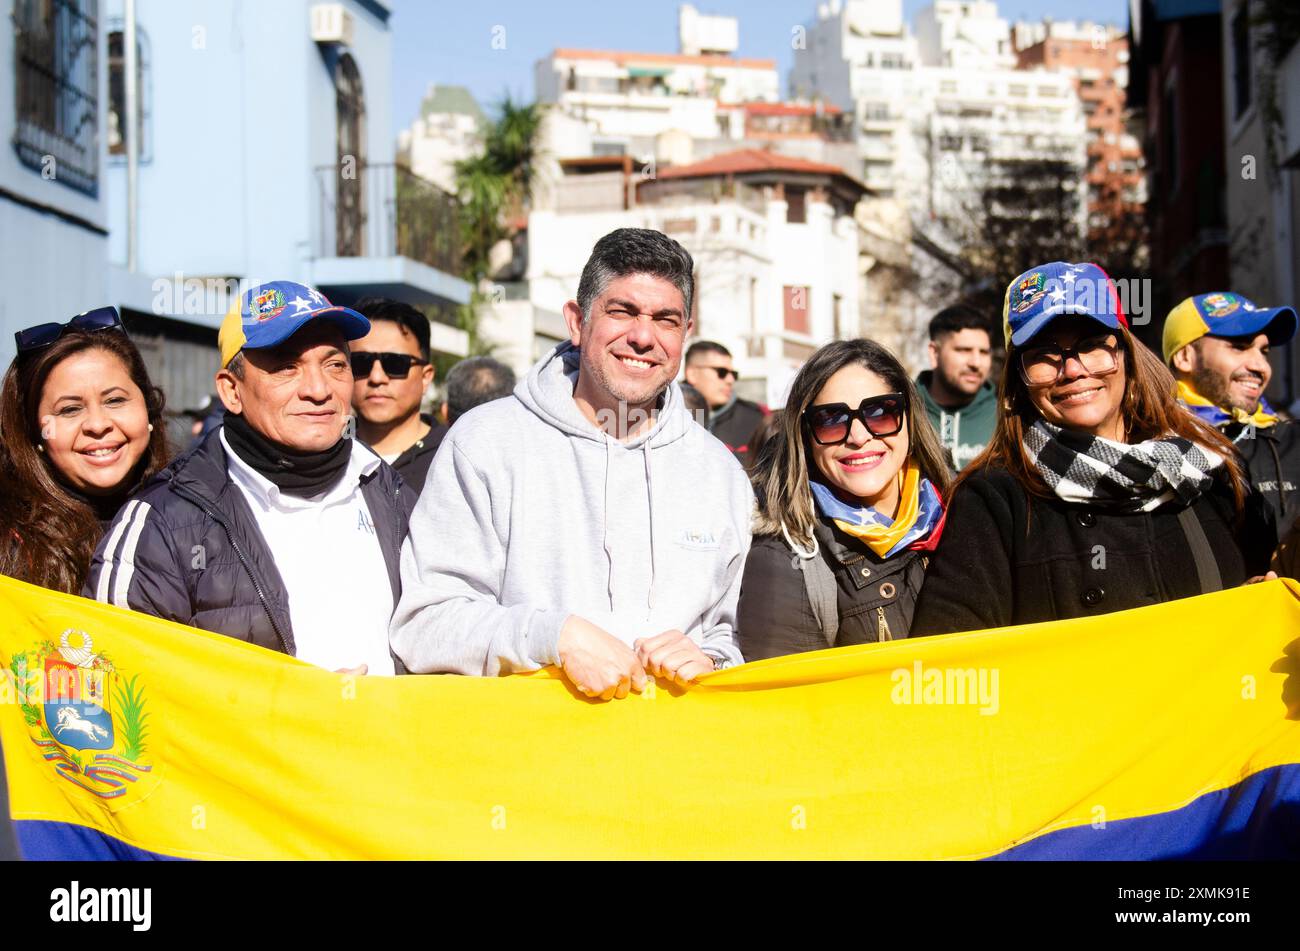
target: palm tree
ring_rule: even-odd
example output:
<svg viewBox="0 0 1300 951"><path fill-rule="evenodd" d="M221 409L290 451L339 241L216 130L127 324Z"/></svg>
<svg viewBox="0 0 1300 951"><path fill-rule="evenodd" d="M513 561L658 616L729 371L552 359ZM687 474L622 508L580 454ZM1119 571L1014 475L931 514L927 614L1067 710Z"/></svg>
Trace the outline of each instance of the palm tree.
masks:
<svg viewBox="0 0 1300 951"><path fill-rule="evenodd" d="M497 108L497 118L487 123L483 131L483 152L455 164L456 188L461 205L462 273L473 286L472 300L459 312L458 325L468 333L471 355L487 352L491 347L479 337L477 315L484 298L482 287L491 276L490 258L492 250L499 241L511 237L509 222L526 214L530 206L537 165L540 157L539 140L544 107L541 103L517 104L507 93Z"/></svg>
<svg viewBox="0 0 1300 951"><path fill-rule="evenodd" d="M540 154L538 143L544 108L540 103L518 104L507 94L497 108L498 117L483 129L483 152L456 163L455 170L458 195L462 204L462 235L464 243L464 273L475 285L490 276L488 260L492 247L500 240L509 236L507 221L527 213Z"/></svg>

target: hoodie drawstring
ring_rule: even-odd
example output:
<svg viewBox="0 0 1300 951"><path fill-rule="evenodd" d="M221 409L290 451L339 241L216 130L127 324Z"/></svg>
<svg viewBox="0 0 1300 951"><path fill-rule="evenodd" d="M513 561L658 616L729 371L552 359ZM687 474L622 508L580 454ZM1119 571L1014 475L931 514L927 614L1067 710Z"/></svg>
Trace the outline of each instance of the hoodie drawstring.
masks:
<svg viewBox="0 0 1300 951"><path fill-rule="evenodd" d="M603 526L602 544L607 558L607 595L611 611L614 611L613 582L613 561L609 538L609 516L610 510L609 495L612 461L612 445L609 436L605 434L604 439L605 450L605 468L603 510L602 514Z"/></svg>
<svg viewBox="0 0 1300 951"><path fill-rule="evenodd" d="M656 578L655 547L655 536L654 523L655 505L650 448L648 440L642 444L647 490L649 529L650 561L651 573L647 596L647 605L649 612L653 613L655 605L655 582Z"/></svg>

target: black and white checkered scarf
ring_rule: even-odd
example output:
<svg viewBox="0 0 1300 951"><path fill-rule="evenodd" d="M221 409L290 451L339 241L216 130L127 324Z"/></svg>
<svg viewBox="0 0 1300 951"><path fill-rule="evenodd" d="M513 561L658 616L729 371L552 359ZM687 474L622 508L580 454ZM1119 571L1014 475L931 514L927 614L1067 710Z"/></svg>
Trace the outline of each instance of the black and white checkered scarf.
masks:
<svg viewBox="0 0 1300 951"><path fill-rule="evenodd" d="M1059 498L1072 502L1087 503L1123 511L1150 511L1174 499L1188 505L1212 484L1214 470L1223 465L1224 458L1186 439L1172 435L1131 445L1093 436L1068 431L1039 419L1025 432L1024 447L1040 476Z"/></svg>

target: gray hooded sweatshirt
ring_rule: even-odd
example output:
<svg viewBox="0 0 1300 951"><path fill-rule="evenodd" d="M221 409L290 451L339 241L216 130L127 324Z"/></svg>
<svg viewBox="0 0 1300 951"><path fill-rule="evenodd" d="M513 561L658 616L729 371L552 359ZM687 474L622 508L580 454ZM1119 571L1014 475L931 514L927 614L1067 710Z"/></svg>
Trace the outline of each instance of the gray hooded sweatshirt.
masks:
<svg viewBox="0 0 1300 951"><path fill-rule="evenodd" d="M574 400L579 351L566 342L541 359L509 397L479 406L456 421L436 454L401 556L402 594L391 624L392 648L411 671L494 675L558 664L557 642L566 617L577 614L626 642L679 629L724 666L743 662L735 638L736 609L744 561L749 547L753 494L743 470L726 447L691 418L675 383L669 386L653 425L628 442L617 442L585 419Z"/></svg>

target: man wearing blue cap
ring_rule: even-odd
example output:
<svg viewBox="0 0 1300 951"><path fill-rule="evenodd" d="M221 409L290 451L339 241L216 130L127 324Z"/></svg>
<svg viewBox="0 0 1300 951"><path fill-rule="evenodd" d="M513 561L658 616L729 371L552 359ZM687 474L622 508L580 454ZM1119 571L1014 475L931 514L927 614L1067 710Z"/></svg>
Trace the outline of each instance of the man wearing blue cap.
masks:
<svg viewBox="0 0 1300 951"><path fill-rule="evenodd" d="M1259 307L1241 295L1230 292L1213 292L1186 298L1169 313L1163 329L1162 354L1178 380L1179 400L1196 415L1220 429L1234 444L1247 462L1251 480L1274 509L1280 535L1300 518L1300 424L1279 418L1263 397L1273 374L1268 357L1271 347L1287 343L1297 332L1297 315L1293 307Z"/></svg>
<svg viewBox="0 0 1300 951"><path fill-rule="evenodd" d="M373 451L351 437L350 402L353 386L348 344L369 332L369 321L353 310L334 306L314 288L281 280L246 291L224 320L219 333L222 366L216 375L217 391L226 410L223 425L161 472L124 506L96 550L83 595L240 639L345 673L392 674L402 669L388 648L388 624L400 593L399 557L415 495Z"/></svg>

